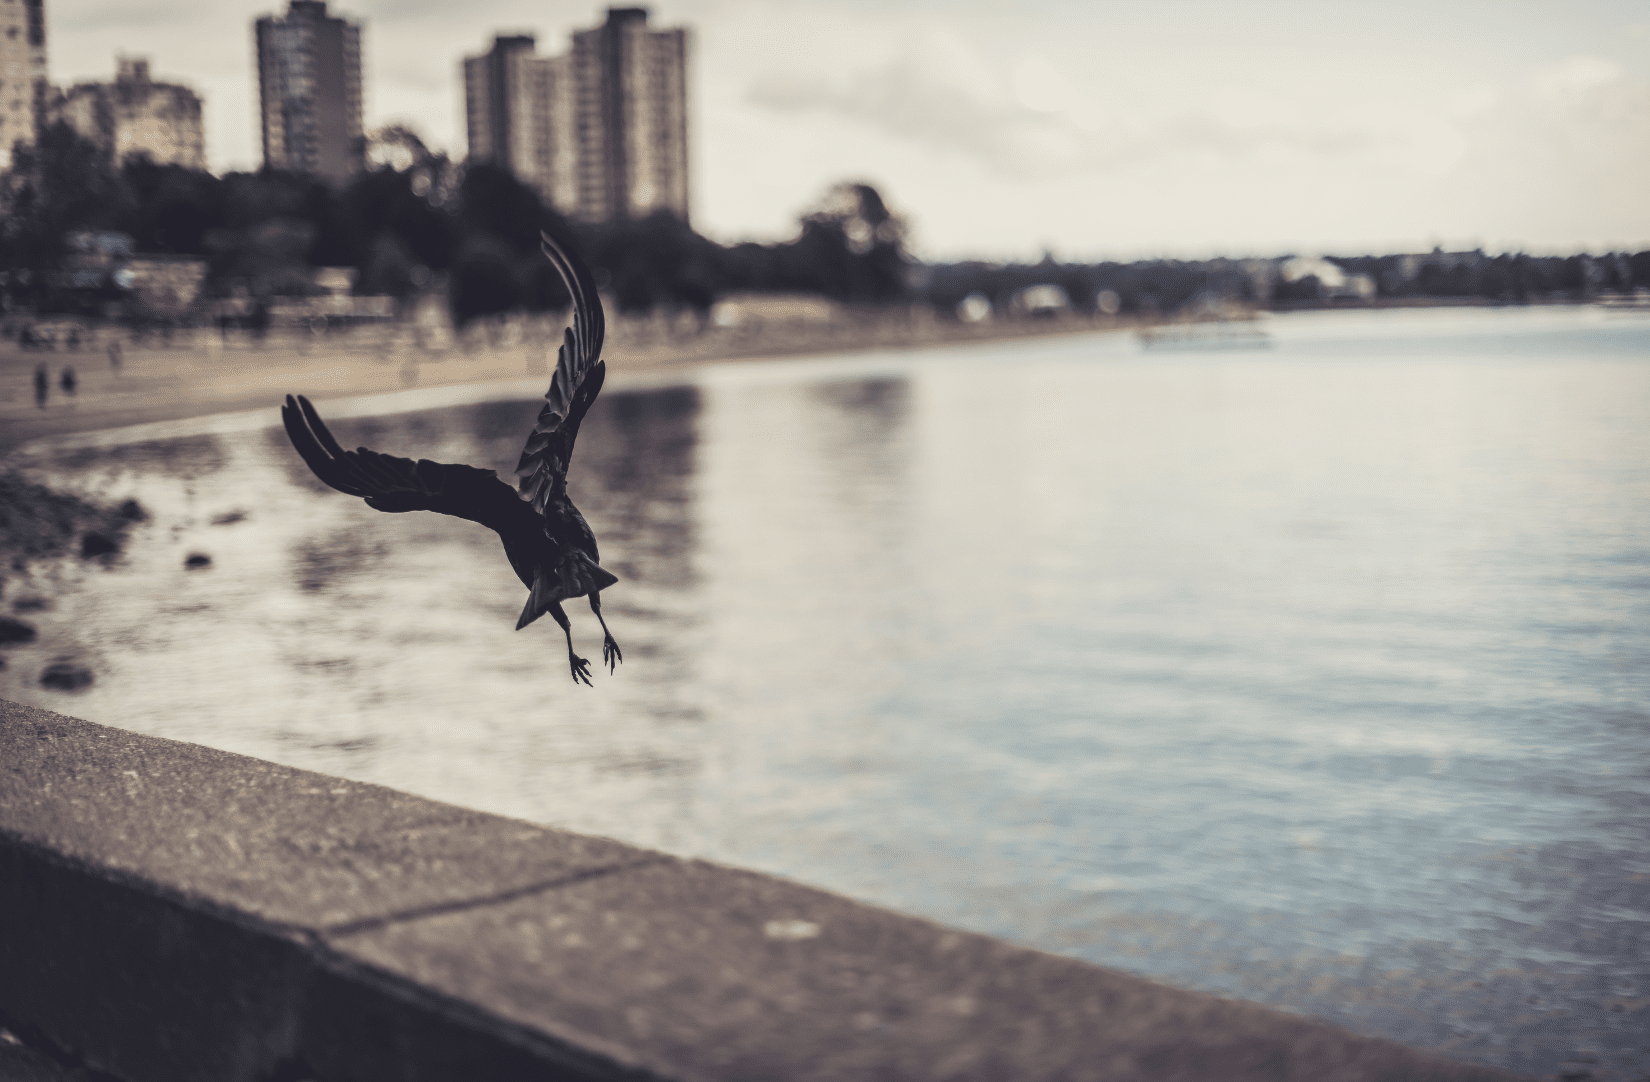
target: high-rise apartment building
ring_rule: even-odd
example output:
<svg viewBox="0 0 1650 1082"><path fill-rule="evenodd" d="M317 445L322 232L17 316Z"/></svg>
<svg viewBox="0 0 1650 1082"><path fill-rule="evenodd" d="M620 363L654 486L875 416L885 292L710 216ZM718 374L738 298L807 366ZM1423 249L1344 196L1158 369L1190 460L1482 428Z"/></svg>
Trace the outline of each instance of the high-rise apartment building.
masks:
<svg viewBox="0 0 1650 1082"><path fill-rule="evenodd" d="M0 169L11 168L13 151L18 141L33 146L46 119L49 89L47 80L44 0L0 0Z"/></svg>
<svg viewBox="0 0 1650 1082"><path fill-rule="evenodd" d="M492 50L480 56L468 57L462 62L466 102L468 156L471 160L492 162L514 168L510 147L510 128L530 128L531 99L523 101L519 91L528 66L546 62L535 51L535 38L531 35L496 35ZM516 168L525 180L528 170Z"/></svg>
<svg viewBox="0 0 1650 1082"><path fill-rule="evenodd" d="M464 60L469 157L505 165L565 214L590 223L639 218L665 210L686 222L689 212L686 106L687 30L649 30L646 8L614 8L600 27L574 33L568 54L554 57L537 56L531 35L498 36L490 52Z"/></svg>
<svg viewBox="0 0 1650 1082"><path fill-rule="evenodd" d="M345 19L328 15L325 0L291 0L286 18L266 16L256 21L256 34L264 162L267 167L310 173L341 185L360 168L363 142L360 26Z"/></svg>
<svg viewBox="0 0 1650 1082"><path fill-rule="evenodd" d="M147 58L120 56L114 83L81 83L69 89L55 107L55 114L71 125L83 137L103 148L116 163L144 154L157 164L175 164L198 170L206 169L201 100L190 88L151 80Z"/></svg>

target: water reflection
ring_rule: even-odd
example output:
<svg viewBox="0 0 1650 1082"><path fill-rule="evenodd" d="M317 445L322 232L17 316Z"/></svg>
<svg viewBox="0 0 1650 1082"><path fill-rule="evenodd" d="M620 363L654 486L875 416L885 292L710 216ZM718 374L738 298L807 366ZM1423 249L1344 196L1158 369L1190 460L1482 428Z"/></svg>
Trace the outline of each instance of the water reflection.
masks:
<svg viewBox="0 0 1650 1082"><path fill-rule="evenodd" d="M1387 321L1279 320L1266 356L1147 356L1100 338L710 371L692 387L605 394L583 424L571 484L621 582L603 600L628 662L592 690L571 686L555 629L512 630L522 595L493 533L440 515L381 515L318 484L277 431L42 458L66 482L138 497L155 515L113 570L73 563L7 596L31 604L43 641L0 673L3 692L83 716L396 786L473 806L755 866L1018 940L1521 1070L1632 1079L1650 1067L1639 1033L1650 1006L1650 754L1650 608L1650 331L1565 323L1562 314L1420 314ZM537 404L523 401L336 422L342 443L511 471ZM69 651L88 659L99 681L73 699L32 685L29 668ZM576 634L593 647L595 622L574 613ZM213 556L209 569L183 568L194 550Z"/></svg>
<svg viewBox="0 0 1650 1082"><path fill-rule="evenodd" d="M325 590L344 576L371 572L375 563L387 555L388 549L381 543L374 543L364 530L350 529L335 532L327 537L304 537L293 545L291 576L299 590L313 592Z"/></svg>
<svg viewBox="0 0 1650 1082"><path fill-rule="evenodd" d="M691 487L694 475L700 395L695 387L676 387L640 394L613 394L599 400L581 427L578 468L570 477L570 490L575 502L594 522L599 520L598 539L612 554L612 569L624 579L674 590L690 587L693 576L692 558L696 542Z"/></svg>
<svg viewBox="0 0 1650 1082"><path fill-rule="evenodd" d="M220 439L212 434L162 440L153 440L123 445L118 455L110 455L106 448L71 449L54 456L53 466L65 472L100 476L107 480L114 480L127 473L154 474L188 481L220 471L226 463L226 455Z"/></svg>

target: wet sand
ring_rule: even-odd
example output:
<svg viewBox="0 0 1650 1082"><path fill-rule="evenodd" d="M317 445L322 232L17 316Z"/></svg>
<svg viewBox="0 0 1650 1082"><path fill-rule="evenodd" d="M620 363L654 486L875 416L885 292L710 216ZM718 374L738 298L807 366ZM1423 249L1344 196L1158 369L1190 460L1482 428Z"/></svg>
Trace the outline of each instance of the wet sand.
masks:
<svg viewBox="0 0 1650 1082"><path fill-rule="evenodd" d="M180 332L168 343L135 344L123 333L121 364L112 365L106 349L109 331L75 351L27 352L10 341L0 344L0 451L38 438L267 407L275 424L277 408L287 393L302 393L318 401L409 389L549 378L556 340L542 333L517 342L492 342L482 333L440 349L418 347L402 327L363 327L347 333L311 338L300 333L273 333L262 343L236 333L226 342L213 331ZM918 319L902 313L843 325L757 329L712 329L702 334L669 336L649 321L624 321L610 326L605 354L612 376L655 379L674 371L710 363L873 349L903 348L1038 335L1090 332L1106 328L1081 317L972 326ZM33 372L43 363L50 374L46 405L36 405ZM60 378L65 366L75 369L77 386L73 395L63 392Z"/></svg>

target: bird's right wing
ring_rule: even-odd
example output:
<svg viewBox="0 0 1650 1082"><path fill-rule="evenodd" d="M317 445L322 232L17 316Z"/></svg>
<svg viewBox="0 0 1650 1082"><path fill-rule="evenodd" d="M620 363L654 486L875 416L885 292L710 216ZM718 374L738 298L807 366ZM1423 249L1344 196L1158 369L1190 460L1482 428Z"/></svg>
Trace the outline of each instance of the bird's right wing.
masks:
<svg viewBox="0 0 1650 1082"><path fill-rule="evenodd" d="M558 354L557 366L543 406L516 467L522 496L541 514L549 500L565 491L566 477L580 421L599 393L606 371L600 356L605 333L605 319L592 274L581 260L562 249L548 233L541 233L542 249L564 282L572 301L573 320Z"/></svg>
<svg viewBox="0 0 1650 1082"><path fill-rule="evenodd" d="M491 470L384 455L362 447L353 452L343 451L307 398L288 396L282 410L283 423L296 450L320 480L345 494L361 497L374 509L389 512L427 510L475 521L498 531L520 525L525 509L515 491Z"/></svg>

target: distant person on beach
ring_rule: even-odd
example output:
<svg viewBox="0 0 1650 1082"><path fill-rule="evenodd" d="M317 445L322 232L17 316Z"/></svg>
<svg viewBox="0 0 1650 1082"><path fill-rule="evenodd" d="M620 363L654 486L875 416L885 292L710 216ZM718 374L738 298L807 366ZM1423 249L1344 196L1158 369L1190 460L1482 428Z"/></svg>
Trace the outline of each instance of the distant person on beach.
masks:
<svg viewBox="0 0 1650 1082"><path fill-rule="evenodd" d="M34 384L36 401L39 408L45 408L48 399L50 382L48 372L45 363L36 367L34 375Z"/></svg>
<svg viewBox="0 0 1650 1082"><path fill-rule="evenodd" d="M248 321L249 328L255 343L262 344L270 328L272 317L268 306L261 299L255 303Z"/></svg>
<svg viewBox="0 0 1650 1082"><path fill-rule="evenodd" d="M123 358L123 348L119 339L111 337L107 349L110 367L116 370L120 369Z"/></svg>
<svg viewBox="0 0 1650 1082"><path fill-rule="evenodd" d="M72 398L77 392L77 379L73 366L65 366L61 373L60 384L62 391Z"/></svg>

